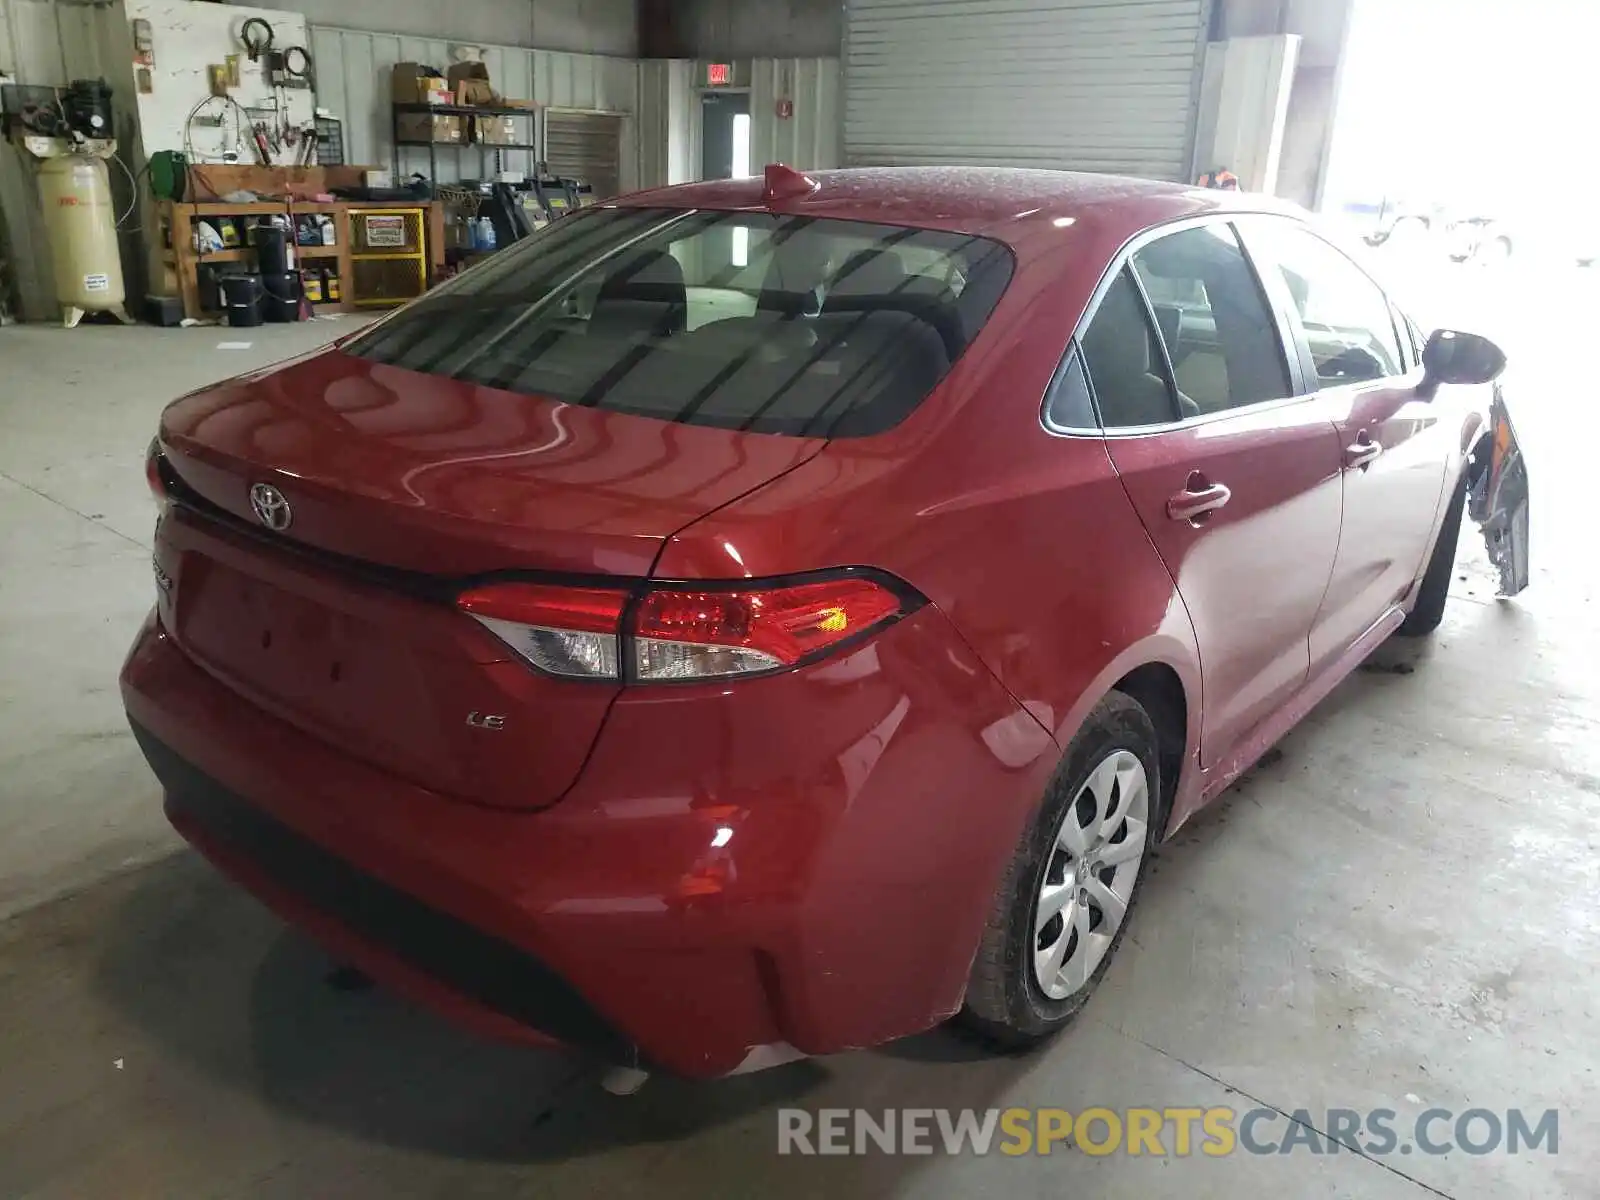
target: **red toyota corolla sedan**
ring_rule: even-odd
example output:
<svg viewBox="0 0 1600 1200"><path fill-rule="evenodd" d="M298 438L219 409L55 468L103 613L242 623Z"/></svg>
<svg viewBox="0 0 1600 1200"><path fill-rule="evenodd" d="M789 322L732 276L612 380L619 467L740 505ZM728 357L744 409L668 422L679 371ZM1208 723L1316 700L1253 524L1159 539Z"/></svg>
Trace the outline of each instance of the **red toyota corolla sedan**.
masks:
<svg viewBox="0 0 1600 1200"><path fill-rule="evenodd" d="M1441 331L1426 340L1364 271L1290 210L1254 197L1112 178L1029 171L891 168L806 175L772 167L765 178L648 191L567 219L327 350L181 398L164 412L148 471L162 508L154 558L156 604L121 677L127 711L178 829L218 866L351 964L493 1033L590 1047L614 1061L707 1077L894 1039L958 1015L1003 1047L1048 1036L1081 1009L1125 932L1151 849L1220 792L1391 633L1426 633L1440 621L1464 507L1483 525L1507 595L1527 585L1527 478L1497 382L1505 358L1483 338Z"/></svg>

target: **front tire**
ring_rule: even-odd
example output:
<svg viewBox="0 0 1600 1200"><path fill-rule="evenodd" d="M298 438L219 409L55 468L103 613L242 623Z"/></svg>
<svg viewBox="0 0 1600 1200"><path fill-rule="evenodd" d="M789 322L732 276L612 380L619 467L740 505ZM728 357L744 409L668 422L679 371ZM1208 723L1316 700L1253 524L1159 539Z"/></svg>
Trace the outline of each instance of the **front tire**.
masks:
<svg viewBox="0 0 1600 1200"><path fill-rule="evenodd" d="M1069 747L1037 813L999 885L972 970L960 1022L999 1050L1020 1050L1052 1035L1075 1019L1107 971L1127 929L1164 817L1157 737L1150 715L1130 697L1113 691L1092 711Z"/></svg>

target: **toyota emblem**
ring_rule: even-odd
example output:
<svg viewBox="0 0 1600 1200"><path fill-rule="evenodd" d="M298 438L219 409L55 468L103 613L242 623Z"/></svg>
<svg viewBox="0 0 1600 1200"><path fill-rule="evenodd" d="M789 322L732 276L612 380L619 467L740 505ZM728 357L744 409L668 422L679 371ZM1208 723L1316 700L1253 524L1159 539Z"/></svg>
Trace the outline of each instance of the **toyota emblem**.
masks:
<svg viewBox="0 0 1600 1200"><path fill-rule="evenodd" d="M269 529L281 532L291 525L293 518L292 508L282 493L271 484L257 483L250 489L250 502L256 517Z"/></svg>

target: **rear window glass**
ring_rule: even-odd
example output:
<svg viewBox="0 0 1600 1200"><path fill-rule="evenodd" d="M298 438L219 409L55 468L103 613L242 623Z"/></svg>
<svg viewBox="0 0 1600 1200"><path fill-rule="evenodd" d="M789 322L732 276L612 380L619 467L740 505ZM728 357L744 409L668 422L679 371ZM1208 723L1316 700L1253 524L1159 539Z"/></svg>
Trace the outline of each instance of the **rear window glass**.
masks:
<svg viewBox="0 0 1600 1200"><path fill-rule="evenodd" d="M843 437L876 434L898 423L932 390L983 326L1012 276L1012 253L998 242L975 236L847 221L767 214L622 208L593 210L564 219L423 298L346 345L346 351L372 361L565 402L686 423L787 435Z"/></svg>

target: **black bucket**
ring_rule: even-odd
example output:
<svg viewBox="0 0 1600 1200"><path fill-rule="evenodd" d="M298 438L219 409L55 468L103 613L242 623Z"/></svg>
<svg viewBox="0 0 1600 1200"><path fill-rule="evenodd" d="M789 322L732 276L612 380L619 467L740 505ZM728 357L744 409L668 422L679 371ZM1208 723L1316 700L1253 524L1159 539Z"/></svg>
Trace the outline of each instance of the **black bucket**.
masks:
<svg viewBox="0 0 1600 1200"><path fill-rule="evenodd" d="M261 276L252 274L223 276L219 281L228 325L234 327L254 327L262 324L262 302L263 292Z"/></svg>
<svg viewBox="0 0 1600 1200"><path fill-rule="evenodd" d="M203 311L214 312L222 310L224 306L220 284L220 280L223 274L216 265L203 263L197 267L197 287L199 306Z"/></svg>
<svg viewBox="0 0 1600 1200"><path fill-rule="evenodd" d="M298 321L300 314L300 303L298 298L292 300L268 294L263 300L263 312L265 320L270 323L288 323Z"/></svg>
<svg viewBox="0 0 1600 1200"><path fill-rule="evenodd" d="M262 279L265 289L263 308L265 319L269 322L284 323L298 320L301 294L301 282L299 274L293 271L273 274L263 274Z"/></svg>
<svg viewBox="0 0 1600 1200"><path fill-rule="evenodd" d="M280 275L289 271L288 248L288 230L278 226L263 224L254 227L251 237L256 253L258 267L264 276Z"/></svg>

